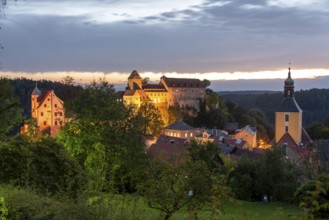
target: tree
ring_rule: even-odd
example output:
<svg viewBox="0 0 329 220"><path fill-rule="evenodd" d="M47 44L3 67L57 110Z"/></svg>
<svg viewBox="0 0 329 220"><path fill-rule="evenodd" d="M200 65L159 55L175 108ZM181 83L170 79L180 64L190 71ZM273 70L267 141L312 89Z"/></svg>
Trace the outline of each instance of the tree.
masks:
<svg viewBox="0 0 329 220"><path fill-rule="evenodd" d="M142 85L144 85L148 84L148 83L150 79L149 77L146 77L142 79Z"/></svg>
<svg viewBox="0 0 329 220"><path fill-rule="evenodd" d="M294 198L299 204L299 206L306 209L308 213L312 218L314 217L329 218L329 173L324 173L320 175L314 180L310 180L298 188L295 193Z"/></svg>
<svg viewBox="0 0 329 220"><path fill-rule="evenodd" d="M21 114L21 112L19 108L19 103L18 99L14 97L14 91L11 83L9 79L5 78L0 78L0 138L4 138L5 136L13 127L15 125L22 119Z"/></svg>
<svg viewBox="0 0 329 220"><path fill-rule="evenodd" d="M205 79L202 81L203 86L206 88L210 86L211 82L209 80Z"/></svg>
<svg viewBox="0 0 329 220"><path fill-rule="evenodd" d="M173 166L170 164L153 161L147 168L147 177L141 187L143 196L149 206L150 207L161 211L164 215L163 219L169 219L172 215L186 205L191 210L196 210L201 208L204 204L210 200L211 196L211 175L206 165L201 162L187 162L179 166Z"/></svg>
<svg viewBox="0 0 329 220"><path fill-rule="evenodd" d="M138 110L138 113L141 114L141 118L142 116L144 122L143 124L144 130L144 134L148 135L157 136L160 134L164 126L164 123L160 112L156 106L153 103L145 102L143 103L142 103Z"/></svg>
<svg viewBox="0 0 329 220"><path fill-rule="evenodd" d="M79 193L85 189L87 183L85 174L75 159L71 158L63 146L57 143L52 138L43 138L36 142L31 142L24 139L18 140L13 140L5 142L0 142L0 178L2 183L13 183L14 185L28 187L35 189L40 193L48 193L53 194L64 193L70 197L76 197Z"/></svg>
<svg viewBox="0 0 329 220"><path fill-rule="evenodd" d="M145 146L142 135L142 119L131 109L127 109L122 103L117 102L115 90L113 86L104 81L93 82L85 88L78 98L74 106L76 118L66 125L64 129L57 137L58 141L64 145L69 152L79 163L87 173L89 180L89 189L97 191L109 191L113 190L122 191L131 191L140 179L143 172L146 155L144 150Z"/></svg>
<svg viewBox="0 0 329 220"><path fill-rule="evenodd" d="M73 85L75 82L74 78L70 76L65 76L62 80L61 82L65 85Z"/></svg>

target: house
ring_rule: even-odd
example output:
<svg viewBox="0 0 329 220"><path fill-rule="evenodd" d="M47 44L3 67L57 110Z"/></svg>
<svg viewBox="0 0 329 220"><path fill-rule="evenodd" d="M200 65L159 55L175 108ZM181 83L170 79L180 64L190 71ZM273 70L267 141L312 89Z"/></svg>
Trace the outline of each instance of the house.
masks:
<svg viewBox="0 0 329 220"><path fill-rule="evenodd" d="M158 138L156 142L149 147L148 150L152 156L160 161L165 162L170 162L174 164L178 165L183 162L186 158L187 152L187 146L188 140L184 138L174 137L169 136L162 134L158 137Z"/></svg>
<svg viewBox="0 0 329 220"><path fill-rule="evenodd" d="M31 117L35 120L36 124L42 134L48 134L54 138L60 130L65 124L65 117L64 102L60 98L56 96L54 90L45 90L41 92L36 85L31 95ZM24 125L21 130L21 133L25 133L28 132L27 125Z"/></svg>
<svg viewBox="0 0 329 220"><path fill-rule="evenodd" d="M227 132L223 130L213 129L200 129L200 132L198 132L195 138L199 143L216 142L223 142L221 141L225 138L229 138L230 137Z"/></svg>
<svg viewBox="0 0 329 220"><path fill-rule="evenodd" d="M194 139L197 135L199 132L199 130L189 125L181 120L179 120L169 125L163 129L162 134L173 137L184 138L188 140Z"/></svg>
<svg viewBox="0 0 329 220"><path fill-rule="evenodd" d="M247 142L249 148L253 148L257 147L257 132L256 127L252 127L248 125L246 125L246 126L240 129L237 129L234 136L235 139L240 139Z"/></svg>

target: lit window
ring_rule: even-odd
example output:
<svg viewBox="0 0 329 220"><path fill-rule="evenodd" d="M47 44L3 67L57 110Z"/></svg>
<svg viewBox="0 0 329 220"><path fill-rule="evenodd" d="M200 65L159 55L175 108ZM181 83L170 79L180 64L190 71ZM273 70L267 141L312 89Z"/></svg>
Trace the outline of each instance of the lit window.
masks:
<svg viewBox="0 0 329 220"><path fill-rule="evenodd" d="M193 137L193 133L190 133L190 137Z"/></svg>

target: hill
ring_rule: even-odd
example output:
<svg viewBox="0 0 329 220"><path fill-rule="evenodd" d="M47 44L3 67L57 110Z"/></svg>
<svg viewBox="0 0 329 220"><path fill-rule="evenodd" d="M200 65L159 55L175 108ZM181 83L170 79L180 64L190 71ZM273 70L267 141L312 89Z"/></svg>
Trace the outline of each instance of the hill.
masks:
<svg viewBox="0 0 329 220"><path fill-rule="evenodd" d="M283 92L263 91L249 91L251 92L243 91L238 91L236 92L217 92L225 100L229 100L246 109L257 108L264 112L267 118L270 122L274 124L274 113L276 108L282 100L283 96ZM317 89L315 88L310 90L301 90L295 92L295 98L300 107L303 111L303 125L307 126L313 123L323 123L329 116L329 89Z"/></svg>

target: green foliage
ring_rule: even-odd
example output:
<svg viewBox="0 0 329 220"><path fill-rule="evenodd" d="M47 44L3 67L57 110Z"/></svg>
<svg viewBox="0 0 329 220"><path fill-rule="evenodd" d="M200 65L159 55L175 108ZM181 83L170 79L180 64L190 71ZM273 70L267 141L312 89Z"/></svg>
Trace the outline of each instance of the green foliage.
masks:
<svg viewBox="0 0 329 220"><path fill-rule="evenodd" d="M329 117L329 89L311 89L309 90L301 90L295 92L295 98L298 104L303 111L303 124L307 126L313 123L323 123L323 120ZM235 93L224 94L220 95L226 100L229 100L246 109L257 108L261 110L266 116L270 123L274 124L275 114L273 114L284 97L282 92L265 92L262 94L257 93L243 94L240 92Z"/></svg>
<svg viewBox="0 0 329 220"><path fill-rule="evenodd" d="M144 135L158 136L161 132L164 126L164 123L162 119L161 114L157 107L152 103L151 103L146 102L142 103L138 110L138 112L141 116L143 121Z"/></svg>
<svg viewBox="0 0 329 220"><path fill-rule="evenodd" d="M235 195L239 199L255 201L261 201L265 194L269 200L290 201L297 186L297 177L296 168L283 157L282 148L278 147L274 147L273 149L267 151L264 157L258 160L252 160L245 158L240 159L235 170L232 174L230 181L230 184Z"/></svg>
<svg viewBox="0 0 329 220"><path fill-rule="evenodd" d="M113 86L101 80L99 83L93 82L85 89L77 100L75 107L76 118L66 125L64 129L57 137L58 141L64 145L69 152L79 163L87 173L89 182L89 189L97 191L108 191L115 190L119 191L134 190L135 183L140 180L145 162L146 155L144 149L145 147L142 134L143 130L141 117L135 114L133 110L125 108L122 104L116 101L116 95Z"/></svg>
<svg viewBox="0 0 329 220"><path fill-rule="evenodd" d="M311 124L311 125L306 128L308 129L306 129L309 135L314 139L329 139L329 126L325 124L321 124L315 123L316 124Z"/></svg>
<svg viewBox="0 0 329 220"><path fill-rule="evenodd" d="M13 128L13 126L20 122L22 118L21 116L21 112L19 108L19 103L18 99L14 97L14 90L10 80L5 78L0 78L0 132L0 138L4 138L7 133Z"/></svg>
<svg viewBox="0 0 329 220"><path fill-rule="evenodd" d="M180 119L182 119L182 115L181 110L179 106L169 106L168 111L169 118L168 120L168 124L171 124Z"/></svg>
<svg viewBox="0 0 329 220"><path fill-rule="evenodd" d="M71 158L63 147L51 139L42 139L37 142L28 142L24 140L16 140L0 143L0 177L1 183L10 183L19 186L27 186L35 189L41 193L49 193L51 194L66 193L67 196L74 197L84 189L86 184L86 179L84 173L81 168L73 158Z"/></svg>
<svg viewBox="0 0 329 220"><path fill-rule="evenodd" d="M306 209L309 215L317 217L328 218L329 216L329 173L325 173L320 175L314 180L310 180L297 189L294 196L295 200L299 203L299 206Z"/></svg>
<svg viewBox="0 0 329 220"><path fill-rule="evenodd" d="M194 211L198 210L210 200L211 190L211 175L206 165L201 162L190 162L189 161L179 166L173 166L166 163L152 162L147 169L147 175L145 180L141 187L142 194L150 207L161 211L164 215L164 219L168 219L176 212L185 206Z"/></svg>
<svg viewBox="0 0 329 220"><path fill-rule="evenodd" d="M7 209L6 203L4 197L0 197L0 219L5 220L7 220L8 214L8 207Z"/></svg>

